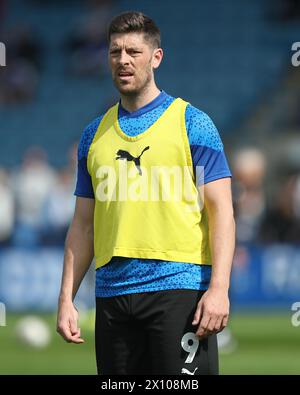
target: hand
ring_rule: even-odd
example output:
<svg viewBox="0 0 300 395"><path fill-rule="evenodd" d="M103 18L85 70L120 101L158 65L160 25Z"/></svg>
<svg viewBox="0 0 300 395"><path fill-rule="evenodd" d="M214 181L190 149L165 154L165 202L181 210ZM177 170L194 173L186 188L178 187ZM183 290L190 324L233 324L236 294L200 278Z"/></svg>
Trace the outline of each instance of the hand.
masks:
<svg viewBox="0 0 300 395"><path fill-rule="evenodd" d="M80 344L85 342L81 337L80 328L77 327L78 320L79 316L78 312L76 308L72 302L60 302L58 311L57 320L57 331L67 342L72 343Z"/></svg>
<svg viewBox="0 0 300 395"><path fill-rule="evenodd" d="M204 338L214 333L218 333L222 331L226 326L228 322L229 314L229 307L230 305L227 290L220 288L209 288L203 295L198 303L197 307L192 324L193 325L199 325L197 330L195 334L201 338Z"/></svg>

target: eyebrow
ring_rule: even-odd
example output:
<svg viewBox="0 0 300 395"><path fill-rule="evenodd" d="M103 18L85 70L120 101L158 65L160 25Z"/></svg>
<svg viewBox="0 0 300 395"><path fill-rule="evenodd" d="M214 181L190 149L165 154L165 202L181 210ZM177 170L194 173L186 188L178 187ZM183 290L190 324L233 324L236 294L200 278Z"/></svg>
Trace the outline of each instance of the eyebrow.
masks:
<svg viewBox="0 0 300 395"><path fill-rule="evenodd" d="M127 47L126 50L128 50L141 51L142 49L143 48L135 47ZM115 45L111 47L110 50L120 50L121 48L119 46Z"/></svg>

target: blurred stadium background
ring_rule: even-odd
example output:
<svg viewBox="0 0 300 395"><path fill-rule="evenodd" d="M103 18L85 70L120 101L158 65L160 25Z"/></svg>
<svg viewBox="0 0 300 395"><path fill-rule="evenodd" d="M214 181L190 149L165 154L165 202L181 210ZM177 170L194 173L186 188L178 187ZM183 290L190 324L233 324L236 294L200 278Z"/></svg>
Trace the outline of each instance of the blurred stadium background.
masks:
<svg viewBox="0 0 300 395"><path fill-rule="evenodd" d="M158 86L174 96L181 96L210 115L221 134L233 174L234 203L237 226L237 247L234 262L231 291L232 309L229 329L220 340L220 371L224 374L300 374L300 320L291 305L300 301L300 69L292 65L292 43L300 41L300 0L185 0L89 0L0 0L0 41L6 44L7 66L0 69L0 374L96 374L93 337L94 275L92 267L79 292L76 302L81 310L81 327L86 343L78 346L67 344L55 333L56 305L62 266L64 237L73 212L77 144L84 126L119 98L111 82L106 62L106 26L112 16L121 11L138 9L153 17L161 28L165 57L157 76Z"/></svg>

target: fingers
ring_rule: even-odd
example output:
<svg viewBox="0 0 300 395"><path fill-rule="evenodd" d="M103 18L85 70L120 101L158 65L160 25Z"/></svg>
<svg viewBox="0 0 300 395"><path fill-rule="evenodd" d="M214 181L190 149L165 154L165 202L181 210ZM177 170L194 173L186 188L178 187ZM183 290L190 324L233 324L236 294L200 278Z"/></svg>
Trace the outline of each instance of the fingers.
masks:
<svg viewBox="0 0 300 395"><path fill-rule="evenodd" d="M80 343L84 343L84 340L79 336L81 336L80 329L77 329L76 332L72 332L69 325L61 325L57 328L57 332L62 336L64 340L70 343L74 343L78 344Z"/></svg>
<svg viewBox="0 0 300 395"><path fill-rule="evenodd" d="M223 330L226 326L228 322L229 312L230 302L229 304L228 294L227 290L222 288L218 288L209 288L202 296L197 306L196 312L195 312L192 324L198 326L195 334L201 339L206 337L212 334L217 333Z"/></svg>
<svg viewBox="0 0 300 395"><path fill-rule="evenodd" d="M212 334L221 332L227 325L228 321L228 315L222 316L224 315L218 315L205 312L199 324L199 326L195 334L201 338L204 338Z"/></svg>
<svg viewBox="0 0 300 395"><path fill-rule="evenodd" d="M76 321L71 321L70 324L70 331L72 335L71 337L71 341L75 343L82 343L85 341L79 336L81 335L81 331L80 328L77 327L77 325Z"/></svg>
<svg viewBox="0 0 300 395"><path fill-rule="evenodd" d="M80 327L75 334L73 334L71 341L72 342L77 344L84 343L84 339L81 338L81 334Z"/></svg>
<svg viewBox="0 0 300 395"><path fill-rule="evenodd" d="M74 343L78 344L80 343L84 343L84 341L81 337L81 333L80 328L77 328L77 325L75 320L70 318L69 322L63 323L65 322L60 322L57 326L57 332L62 336L64 340L70 343Z"/></svg>
<svg viewBox="0 0 300 395"><path fill-rule="evenodd" d="M196 336L198 336L201 338L203 338L209 335L210 333L209 327L211 318L209 314L205 313L204 313L199 324L198 328L196 332Z"/></svg>
<svg viewBox="0 0 300 395"><path fill-rule="evenodd" d="M217 333L221 332L224 328L222 324L223 322L223 317L221 316L218 318L217 319L215 325L215 332Z"/></svg>
<svg viewBox="0 0 300 395"><path fill-rule="evenodd" d="M195 311L194 317L192 323L192 325L197 325L200 321L200 319L202 315L203 305L201 301L200 301L197 306L196 313Z"/></svg>
<svg viewBox="0 0 300 395"><path fill-rule="evenodd" d="M78 319L78 311L76 307L73 303L61 303L59 307L57 319L57 332L62 336L64 340L70 343L74 343L78 344L80 343L84 343L84 341L81 337L80 329L77 325Z"/></svg>
<svg viewBox="0 0 300 395"><path fill-rule="evenodd" d="M79 329L77 328L77 324L75 320L76 319L70 319L70 331L72 335L73 336L74 336L78 335Z"/></svg>
<svg viewBox="0 0 300 395"><path fill-rule="evenodd" d="M216 326L221 324L221 322L217 322L219 317L210 313L204 309L204 305L200 299L191 325L195 325L199 324L199 326L195 334L201 338L209 335L215 331Z"/></svg>

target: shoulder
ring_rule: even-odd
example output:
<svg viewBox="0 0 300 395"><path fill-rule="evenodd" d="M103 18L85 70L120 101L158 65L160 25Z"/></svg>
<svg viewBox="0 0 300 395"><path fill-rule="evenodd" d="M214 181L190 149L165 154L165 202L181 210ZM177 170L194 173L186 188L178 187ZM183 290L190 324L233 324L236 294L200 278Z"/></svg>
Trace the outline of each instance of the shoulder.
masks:
<svg viewBox="0 0 300 395"><path fill-rule="evenodd" d="M81 135L80 141L78 147L78 158L79 160L87 156L89 148L97 131L98 127L100 123L103 118L104 114L102 114L89 123L84 129Z"/></svg>
<svg viewBox="0 0 300 395"><path fill-rule="evenodd" d="M218 131L214 123L208 114L201 110L195 107L188 103L186 109L185 113L186 127L189 139L191 145L200 145L208 147L219 151L223 150L223 145Z"/></svg>

